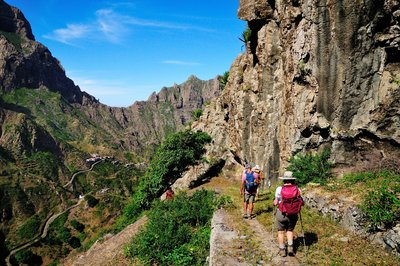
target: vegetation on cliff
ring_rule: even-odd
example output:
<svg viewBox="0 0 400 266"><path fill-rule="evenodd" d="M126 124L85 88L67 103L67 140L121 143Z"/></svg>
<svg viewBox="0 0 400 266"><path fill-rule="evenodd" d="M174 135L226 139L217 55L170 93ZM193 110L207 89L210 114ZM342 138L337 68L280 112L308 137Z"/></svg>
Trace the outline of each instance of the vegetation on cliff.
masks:
<svg viewBox="0 0 400 266"><path fill-rule="evenodd" d="M194 132L188 130L169 135L158 149L151 161L149 166L144 176L140 178L138 186L134 192L131 202L125 207L123 215L117 227L120 228L136 219L143 210L150 208L152 201L160 196L166 189L169 185L173 184L190 165L194 165L196 161L200 160L202 155L205 151L204 146L212 140L207 133L201 132Z"/></svg>
<svg viewBox="0 0 400 266"><path fill-rule="evenodd" d="M300 153L290 159L289 162L288 170L293 172L296 177L296 182L301 185L311 182L321 183L326 184L332 176L331 172L333 165L329 160L331 153L329 149L324 149L322 152L314 154L310 153Z"/></svg>
<svg viewBox="0 0 400 266"><path fill-rule="evenodd" d="M216 205L214 192L204 190L200 190L195 192L192 196L182 193L176 195L174 199L161 202L157 202L148 214L149 218L149 222L145 229L135 237L131 245L126 248L125 254L133 259L139 259L144 265L204 265L209 252L210 222Z"/></svg>

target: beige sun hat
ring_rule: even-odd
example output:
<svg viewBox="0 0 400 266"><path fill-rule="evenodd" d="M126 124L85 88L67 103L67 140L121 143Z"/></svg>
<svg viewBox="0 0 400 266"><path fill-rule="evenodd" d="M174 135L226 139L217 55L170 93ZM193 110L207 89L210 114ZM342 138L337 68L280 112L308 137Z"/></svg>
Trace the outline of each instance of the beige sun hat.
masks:
<svg viewBox="0 0 400 266"><path fill-rule="evenodd" d="M294 180L297 178L293 176L293 172L291 171L285 171L282 177L279 177L279 179L284 180Z"/></svg>

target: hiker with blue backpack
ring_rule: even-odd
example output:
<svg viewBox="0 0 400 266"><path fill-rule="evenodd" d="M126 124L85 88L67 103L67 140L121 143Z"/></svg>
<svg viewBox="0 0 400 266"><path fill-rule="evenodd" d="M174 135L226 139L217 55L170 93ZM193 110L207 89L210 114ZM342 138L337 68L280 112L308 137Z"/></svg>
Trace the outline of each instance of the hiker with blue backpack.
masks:
<svg viewBox="0 0 400 266"><path fill-rule="evenodd" d="M254 218L253 212L254 204L258 186L259 184L260 178L259 174L252 171L251 167L249 164L245 164L245 169L242 174L242 180L240 190L240 194L245 196L244 197L243 214L243 218L250 218L250 219Z"/></svg>
<svg viewBox="0 0 400 266"><path fill-rule="evenodd" d="M283 185L278 187L275 192L274 205L278 207L276 211L276 222L278 230L278 236L279 254L284 257L288 254L290 256L294 256L293 243L293 232L297 223L301 207L304 203L302 198L300 189L295 185L295 179L296 179L291 171L285 171L283 177L279 177L279 179L283 180ZM287 251L284 241L285 230L286 231L287 243Z"/></svg>

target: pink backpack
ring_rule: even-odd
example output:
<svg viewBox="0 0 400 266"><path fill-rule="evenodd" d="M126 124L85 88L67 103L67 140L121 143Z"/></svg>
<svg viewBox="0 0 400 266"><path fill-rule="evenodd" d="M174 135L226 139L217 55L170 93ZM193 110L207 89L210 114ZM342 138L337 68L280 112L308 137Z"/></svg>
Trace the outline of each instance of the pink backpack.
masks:
<svg viewBox="0 0 400 266"><path fill-rule="evenodd" d="M303 204L303 201L300 195L300 192L297 186L293 185L285 185L287 186L282 186L281 195L282 199L278 207L281 212L287 216L293 215L297 215L300 211Z"/></svg>

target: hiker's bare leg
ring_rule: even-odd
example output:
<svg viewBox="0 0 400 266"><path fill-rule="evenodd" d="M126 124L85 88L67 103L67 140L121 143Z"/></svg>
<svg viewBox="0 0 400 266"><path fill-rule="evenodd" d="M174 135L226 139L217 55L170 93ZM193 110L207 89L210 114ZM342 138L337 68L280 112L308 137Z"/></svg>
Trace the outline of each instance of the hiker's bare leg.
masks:
<svg viewBox="0 0 400 266"><path fill-rule="evenodd" d="M253 214L253 210L254 204L252 201L250 204L249 202L249 214L252 215Z"/></svg>
<svg viewBox="0 0 400 266"><path fill-rule="evenodd" d="M247 214L247 210L248 204L247 202L244 202L243 209L243 214L246 215Z"/></svg>
<svg viewBox="0 0 400 266"><path fill-rule="evenodd" d="M285 247L284 240L284 231L278 231L278 242L279 248L283 248Z"/></svg>
<svg viewBox="0 0 400 266"><path fill-rule="evenodd" d="M287 231L287 237L288 245L293 245L293 231Z"/></svg>

